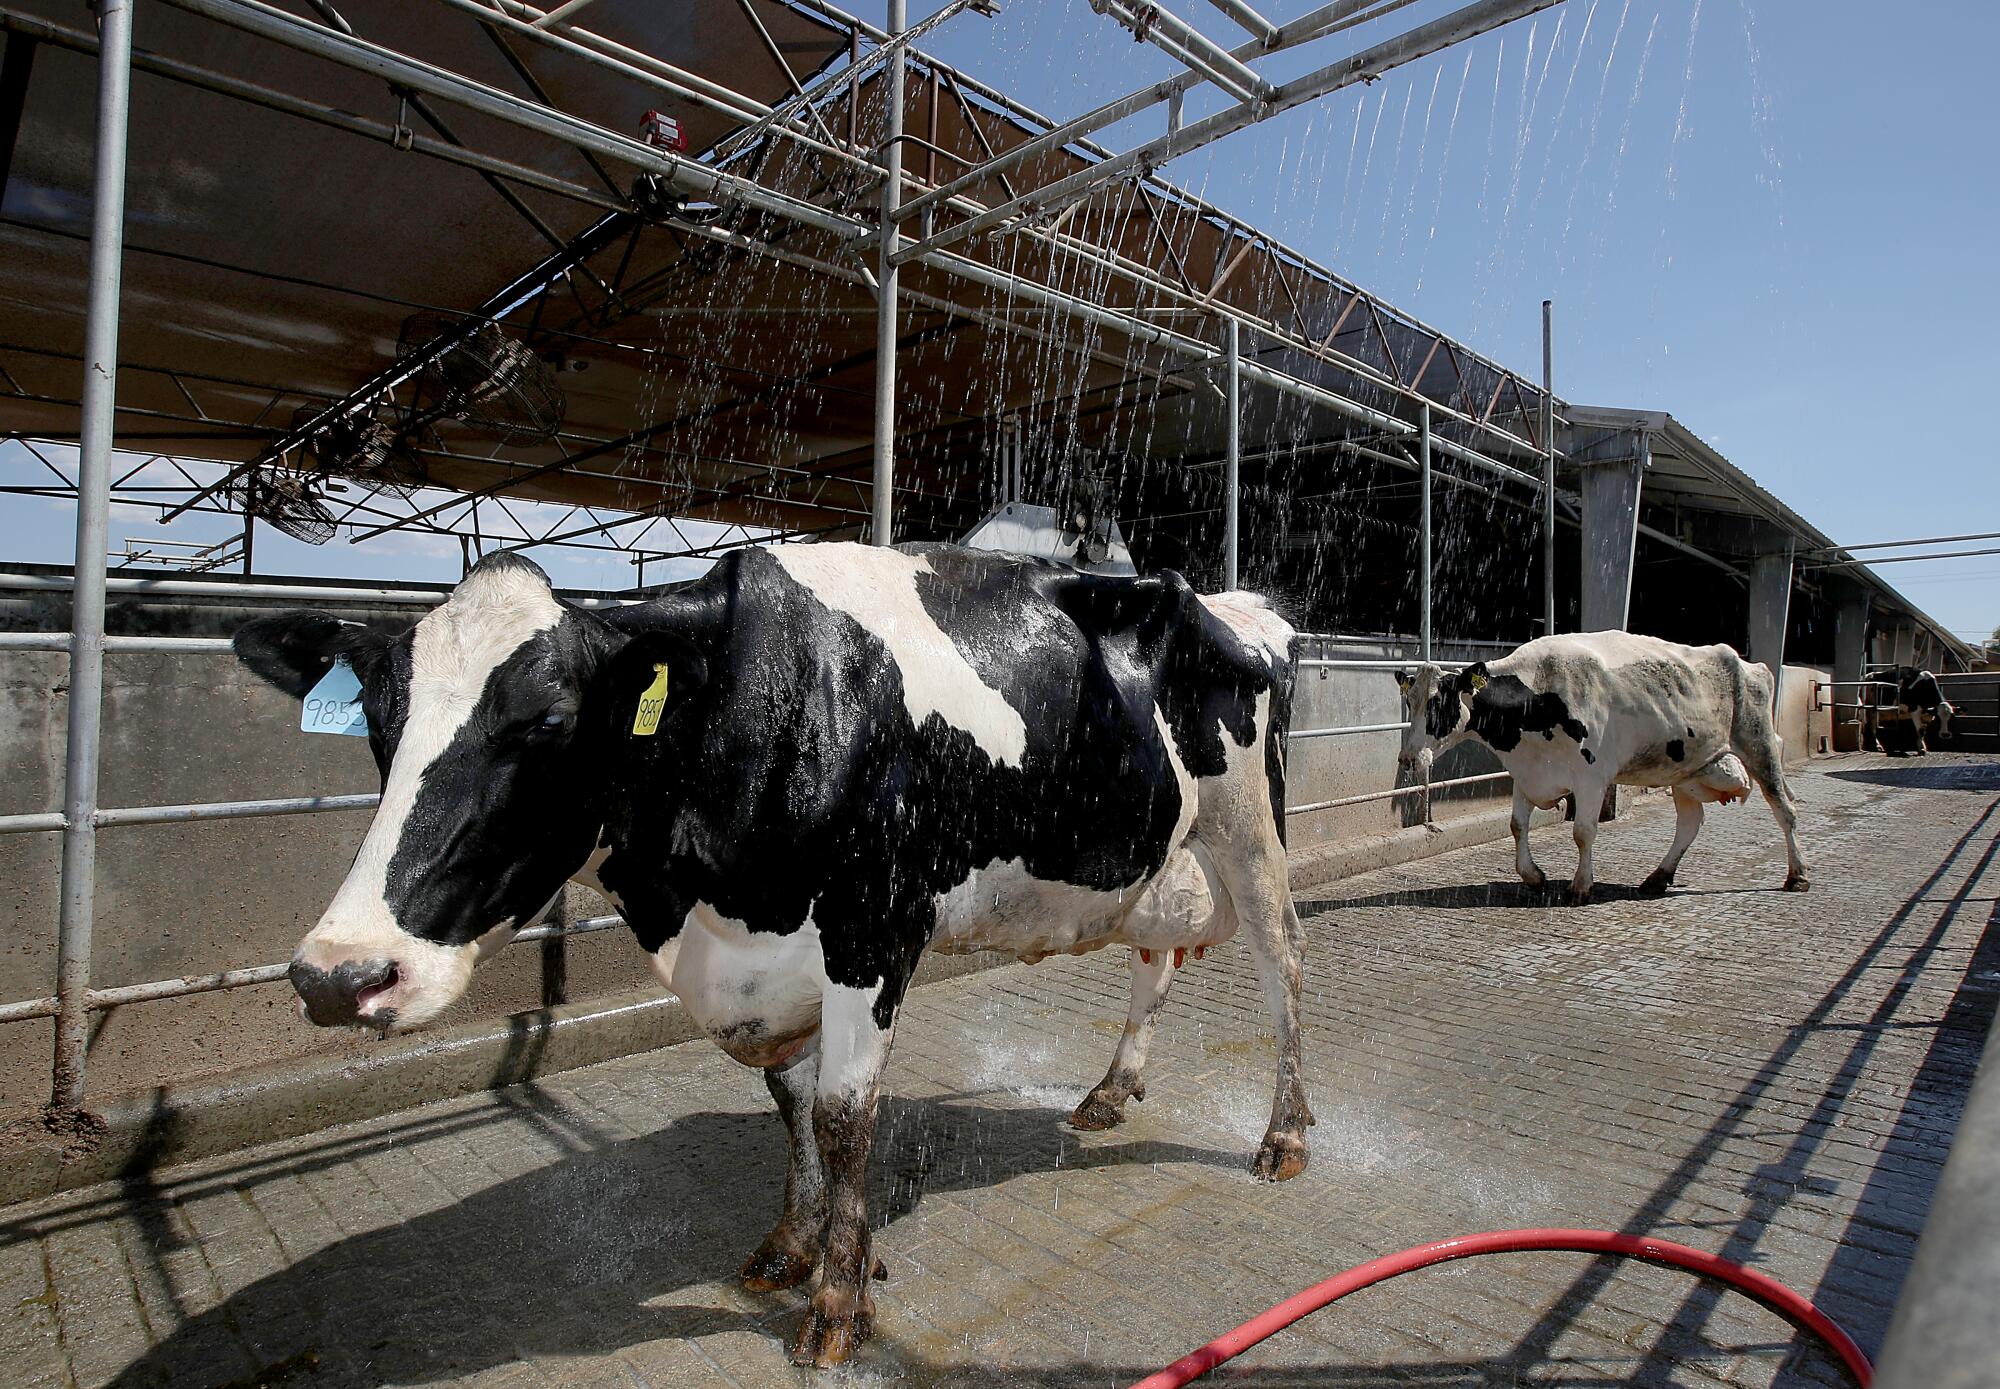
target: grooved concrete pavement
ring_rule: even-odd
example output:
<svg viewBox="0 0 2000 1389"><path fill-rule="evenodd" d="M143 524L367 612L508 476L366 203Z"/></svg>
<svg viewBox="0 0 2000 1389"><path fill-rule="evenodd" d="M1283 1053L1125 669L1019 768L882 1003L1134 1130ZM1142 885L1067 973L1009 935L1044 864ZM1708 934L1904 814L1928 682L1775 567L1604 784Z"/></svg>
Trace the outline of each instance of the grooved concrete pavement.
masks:
<svg viewBox="0 0 2000 1389"><path fill-rule="evenodd" d="M1517 1225L1589 1225L1655 1233L1749 1262L1808 1294L1877 1349L1965 1097L2000 986L2000 760L1934 755L1924 760L1833 758L1797 777L1814 892L1787 896L1777 835L1761 803L1716 812L1665 901L1630 892L1662 853L1672 819L1654 796L1599 835L1600 901L1573 911L1518 887L1505 842L1352 878L1301 901L1313 942L1307 985L1314 1166L1294 1183L1259 1187L1245 1170L1268 1109L1273 1055L1254 973L1240 944L1188 965L1160 1029L1145 1101L1118 1132L1080 1136L1059 1121L1105 1066L1125 1008L1122 952L993 971L921 989L905 1016L889 1077L870 1195L886 1260L877 1338L835 1384L1122 1386L1312 1281L1365 1259L1442 1235ZM13 1386L325 1387L787 1385L810 1380L783 1360L802 1298L742 1294L731 1275L778 1212L784 1145L761 1080L696 1042L0 1213L0 1382ZM1446 1266L1361 1293L1243 1356L1215 1381L1258 1386L1839 1384L1838 1367L1753 1303L1673 1271L1566 1255L1518 1255ZM1565 879L1574 860L1560 828L1536 838L1542 865Z"/></svg>

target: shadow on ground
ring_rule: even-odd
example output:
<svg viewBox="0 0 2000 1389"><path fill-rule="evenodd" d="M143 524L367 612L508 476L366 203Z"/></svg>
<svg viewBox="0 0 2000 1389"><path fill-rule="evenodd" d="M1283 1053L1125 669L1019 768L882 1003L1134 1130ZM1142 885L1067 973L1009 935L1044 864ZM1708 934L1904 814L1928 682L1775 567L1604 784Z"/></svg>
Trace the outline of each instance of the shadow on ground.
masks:
<svg viewBox="0 0 2000 1389"><path fill-rule="evenodd" d="M798 1294L778 1294L756 1310L672 1305L675 1293L731 1276L778 1215L786 1160L780 1122L773 1114L702 1112L643 1137L590 1148L401 1224L339 1240L194 1315L111 1382L118 1389L291 1389L348 1389L453 1379L524 1356L594 1357L648 1341L754 1328L778 1313L770 1334L789 1334ZM1016 1175L1065 1167L1192 1162L1241 1169L1246 1155L1151 1141L1082 1144L1057 1111L884 1098L870 1182L870 1209L878 1224L909 1214L926 1194L994 1185ZM164 1196L154 1192L126 1208L150 1240L170 1227Z"/></svg>
<svg viewBox="0 0 2000 1389"><path fill-rule="evenodd" d="M1915 758L1899 766L1834 769L1824 773L1829 779L1901 788L1978 791L2000 791L2000 758L1978 761L1929 762Z"/></svg>
<svg viewBox="0 0 2000 1389"><path fill-rule="evenodd" d="M1552 879L1547 885L1536 889L1514 879L1401 890L1356 897L1301 898L1298 905L1301 914L1368 908L1409 907L1443 910L1485 910L1495 908L1546 910L1552 908L1570 909L1567 880ZM1665 894L1643 891L1638 885L1599 881L1594 885L1590 901L1585 907L1628 901L1658 902L1663 897L1685 896L1742 895L1782 891L1781 882L1774 881L1769 888L1702 888L1672 887Z"/></svg>

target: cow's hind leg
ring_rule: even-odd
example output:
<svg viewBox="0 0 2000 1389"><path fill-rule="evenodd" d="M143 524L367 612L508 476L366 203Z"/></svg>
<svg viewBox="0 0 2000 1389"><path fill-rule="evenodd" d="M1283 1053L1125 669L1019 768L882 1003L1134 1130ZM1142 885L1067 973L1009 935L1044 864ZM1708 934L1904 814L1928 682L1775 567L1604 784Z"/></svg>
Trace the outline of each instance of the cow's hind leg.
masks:
<svg viewBox="0 0 2000 1389"><path fill-rule="evenodd" d="M1782 743L1771 718L1771 688L1761 667L1755 672L1760 678L1749 681L1739 699L1731 746L1763 793L1785 837L1788 865L1784 888L1789 891L1806 891L1809 886L1809 872L1797 842L1797 806L1783 775Z"/></svg>
<svg viewBox="0 0 2000 1389"><path fill-rule="evenodd" d="M815 1043L785 1066L765 1069L764 1078L788 1131L788 1166L782 1218L742 1267L741 1280L746 1289L759 1293L792 1287L809 1277L818 1263L826 1217L825 1178L812 1118L819 1067L819 1050Z"/></svg>
<svg viewBox="0 0 2000 1389"><path fill-rule="evenodd" d="M1145 1100L1143 1072L1156 1019L1170 988L1175 972L1172 950L1153 951L1150 964L1135 947L1131 952L1131 994L1127 1020L1107 1074L1073 1111L1068 1122L1080 1130L1110 1129L1123 1121L1126 1099Z"/></svg>
<svg viewBox="0 0 2000 1389"><path fill-rule="evenodd" d="M794 1363L825 1368L845 1363L872 1331L875 1309L870 1283L875 1267L866 1210L865 1180L876 1124L880 1080L894 1031L894 1010L901 1002L902 982L885 979L869 990L829 984L822 996L821 1054L812 1110L812 1130L826 1175L827 1211L821 1272L790 1355Z"/></svg>
<svg viewBox="0 0 2000 1389"><path fill-rule="evenodd" d="M1674 881L1678 865L1698 834L1705 816L1703 801L1686 786L1672 788L1676 811L1676 826L1673 840L1666 855L1660 864L1641 884L1641 891L1663 894Z"/></svg>
<svg viewBox="0 0 2000 1389"><path fill-rule="evenodd" d="M1304 1172L1309 1158L1304 1129L1314 1121L1307 1102L1303 1078L1300 996L1306 937L1289 894L1284 851L1274 831L1262 843L1217 845L1216 862L1257 965L1266 1000L1275 1020L1277 1045L1277 1082L1269 1126L1252 1166L1253 1174L1261 1180L1282 1181Z"/></svg>

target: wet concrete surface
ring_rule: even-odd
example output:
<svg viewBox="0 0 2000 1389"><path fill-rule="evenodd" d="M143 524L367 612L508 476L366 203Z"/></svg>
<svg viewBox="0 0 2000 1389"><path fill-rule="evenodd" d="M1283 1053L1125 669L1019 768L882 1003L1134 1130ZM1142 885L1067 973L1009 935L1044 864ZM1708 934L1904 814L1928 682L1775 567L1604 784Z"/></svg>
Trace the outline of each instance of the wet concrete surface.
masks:
<svg viewBox="0 0 2000 1389"><path fill-rule="evenodd" d="M1106 1064L1124 1012L1124 963L1116 952L966 976L915 993L891 1065L869 1195L890 1280L878 1286L880 1327L855 1367L817 1378L841 1384L1122 1386L1318 1278L1368 1258L1448 1234L1521 1225L1584 1225L1658 1234L1742 1260L1813 1296L1872 1351L1880 1342L1968 1090L2000 987L2000 758L1828 758L1796 778L1815 890L1785 895L1780 840L1760 803L1716 811L1666 899L1631 892L1664 850L1672 822L1661 797L1644 797L1598 837L1599 901L1577 910L1518 885L1505 841L1362 875L1306 894L1313 1166L1293 1183L1261 1187L1246 1171L1268 1110L1274 1057L1256 978L1240 945L1189 964L1166 1008L1142 1104L1112 1133L1077 1134L1061 1118ZM783 1356L803 1297L742 1293L732 1275L778 1213L785 1146L762 1081L699 1041L0 1212L0 1382L23 1386L642 1386L809 1383ZM1831 1360L1746 1299L1670 1270L1563 1255L1520 1255L1437 1268L1361 1293L1253 1350L1215 1380L1260 1386L1840 1384ZM1537 832L1537 857L1560 880L1574 860L1561 827Z"/></svg>

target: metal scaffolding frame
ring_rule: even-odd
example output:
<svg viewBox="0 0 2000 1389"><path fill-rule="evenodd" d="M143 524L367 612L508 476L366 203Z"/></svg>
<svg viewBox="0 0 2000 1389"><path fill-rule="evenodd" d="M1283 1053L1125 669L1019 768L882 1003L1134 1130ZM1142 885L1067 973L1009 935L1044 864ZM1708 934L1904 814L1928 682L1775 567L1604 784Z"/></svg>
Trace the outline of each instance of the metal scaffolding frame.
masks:
<svg viewBox="0 0 2000 1389"><path fill-rule="evenodd" d="M1208 369L1226 372L1228 567L1234 582L1241 395L1250 382L1364 426L1371 441L1415 446L1420 463L1355 444L1355 450L1422 469L1426 550L1433 451L1498 480L1540 492L1552 507L1557 404L1544 388L1537 420L1522 379L1380 303L1304 256L1156 176L1163 160L1561 1L1481 0L1282 85L1265 79L1250 64L1401 7L1341 0L1279 27L1239 0L1212 0L1252 41L1228 50L1156 6L1104 0L1101 8L1173 56L1187 71L1062 125L918 51L913 39L960 9L957 5L906 31L902 0L888 0L888 26L880 30L822 0L793 1L849 33L849 65L770 106L604 37L576 23L580 0L543 10L516 0L436 0L497 33L546 46L710 109L740 126L704 159L676 155L532 97L518 96L364 38L318 0L319 23L255 0L162 0L158 2L381 79L411 99L470 110L583 152L600 175L608 162L637 172L660 194L645 211L607 175L608 194L464 146L421 104L436 139L132 47L132 0L95 0L96 36L0 9L0 28L99 57L97 152L77 480L77 536L70 633L3 636L0 650L66 650L71 670L63 810L0 818L0 832L61 832L63 856L56 993L0 1007L0 1021L55 1017L51 1108L72 1113L84 1105L89 1012L117 1004L269 981L280 965L107 989L92 988L89 963L98 828L366 808L370 795L107 809L96 803L104 653L122 650L218 654L225 641L105 636L106 530L112 500L159 505L172 514L213 508L229 480L257 467L287 466L316 429L395 390L458 335L532 304L577 271L617 295L586 263L643 218L871 289L877 326L873 495L851 513L824 500L843 468L756 469L765 483L693 490L785 501L800 487L820 487L804 506L857 520L815 530L804 526L675 550L631 549L638 564L859 524L879 543L892 539L896 432L894 383L899 309L907 303L990 324L1123 368L1126 383L1215 390ZM585 203L604 215L462 318L458 326L294 426L268 431L256 457L214 481L165 488L112 479L127 110L134 69L468 167L500 189L510 182ZM1206 285L1122 253L1063 226L1078 207L1115 182L1128 185L1151 213L1168 207L1223 230L1229 256ZM970 109L968 94L1042 133L941 180L937 145L903 130L905 72L915 66L930 87L932 124L942 92ZM557 439L562 456L447 504L390 516L378 502L356 501L345 518L357 539L401 528L479 537L479 500L645 440L644 432L623 439ZM1042 251L1144 292L1148 302L1121 309L946 248L988 231L1024 238ZM769 148L777 141L876 190L877 217L842 210L760 181ZM625 525L684 517L704 503L679 484L662 484L659 508L610 520L585 507L589 524L522 534L513 548L591 543ZM1253 250L1273 258L1292 311L1288 320L1221 300L1222 285ZM803 255L741 225L684 211L694 201L830 237L835 259ZM1167 104L1168 133L1118 155L1089 142L1089 134L1136 110ZM879 66L888 92L884 143L863 148L853 116L863 74ZM1123 356L1015 320L1023 308L1117 332L1129 346ZM1456 405L1422 389L1440 350L1464 397L1469 363L1494 379L1485 400ZM1343 304L1329 332L1314 334L1285 267ZM1086 167L1037 188L1018 189L1013 176L1050 150L1084 158ZM898 272L916 264L1006 308L906 290ZM1336 349L1333 344L1358 309L1379 339L1386 368ZM217 430L184 374L163 369L190 411L151 411L162 424ZM1207 83L1238 103L1193 124L1180 123L1181 97ZM1432 339L1422 365L1410 375L1390 345L1388 321ZM1359 388L1351 395L1263 361L1266 348L1291 355ZM250 586L181 582L148 590L248 594ZM1000 182L1007 200L988 208L966 194L986 179ZM522 941L615 924L601 919L520 933ZM1396 730L1388 724L1299 731L1301 738ZM1291 814L1419 791L1403 789L1295 808ZM1164 315L1213 326L1221 341L1158 321ZM1425 589L1421 651L1430 656L1430 601ZM904 170L906 148L922 152L923 174ZM472 528L438 519L462 503ZM828 114L845 96L847 132Z"/></svg>

